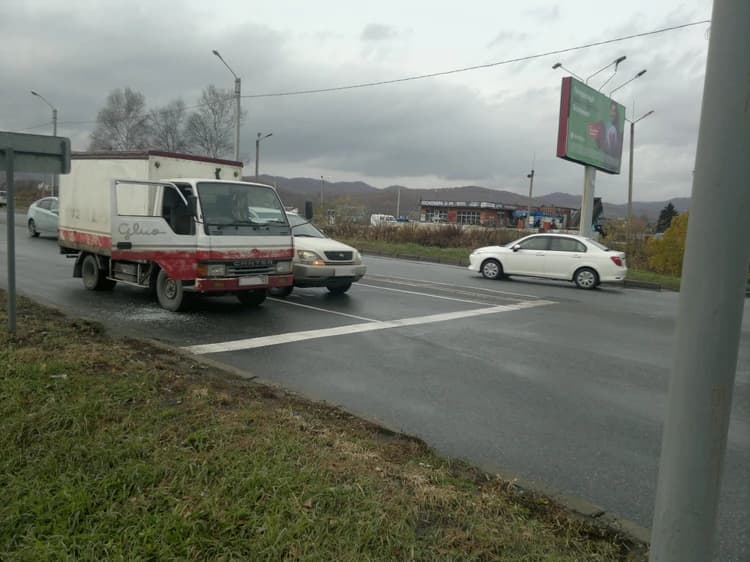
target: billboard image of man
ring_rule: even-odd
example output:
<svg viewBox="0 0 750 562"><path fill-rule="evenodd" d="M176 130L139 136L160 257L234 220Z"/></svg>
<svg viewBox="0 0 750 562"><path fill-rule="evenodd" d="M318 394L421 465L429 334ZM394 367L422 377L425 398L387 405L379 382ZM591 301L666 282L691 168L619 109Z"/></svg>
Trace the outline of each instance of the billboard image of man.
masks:
<svg viewBox="0 0 750 562"><path fill-rule="evenodd" d="M610 118L608 122L603 124L600 137L597 141L600 148L606 153L612 156L620 158L622 145L623 133L620 127L621 122L619 114L618 104L612 101L609 108Z"/></svg>

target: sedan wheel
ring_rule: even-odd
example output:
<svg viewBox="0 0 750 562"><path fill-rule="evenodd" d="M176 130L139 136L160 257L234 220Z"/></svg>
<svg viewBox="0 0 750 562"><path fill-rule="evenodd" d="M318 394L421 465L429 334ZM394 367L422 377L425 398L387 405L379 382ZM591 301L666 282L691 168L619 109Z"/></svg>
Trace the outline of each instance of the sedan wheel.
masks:
<svg viewBox="0 0 750 562"><path fill-rule="evenodd" d="M28 226L27 224L29 235L32 237L39 237L39 232L37 231L35 223L33 219L29 219L28 222Z"/></svg>
<svg viewBox="0 0 750 562"><path fill-rule="evenodd" d="M498 279L502 277L503 273L502 265L498 261L494 259L489 259L483 262L480 270L483 277L490 279Z"/></svg>
<svg viewBox="0 0 750 562"><path fill-rule="evenodd" d="M599 284L598 274L592 268L582 268L575 272L574 281L578 288L589 290L594 288Z"/></svg>

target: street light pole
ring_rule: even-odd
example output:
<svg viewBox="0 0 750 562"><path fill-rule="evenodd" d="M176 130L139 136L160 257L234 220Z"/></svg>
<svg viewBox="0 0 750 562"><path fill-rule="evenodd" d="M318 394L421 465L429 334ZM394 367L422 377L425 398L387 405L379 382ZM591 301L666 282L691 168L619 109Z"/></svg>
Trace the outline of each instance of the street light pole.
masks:
<svg viewBox="0 0 750 562"><path fill-rule="evenodd" d="M39 98L52 109L53 136L57 136L57 121L58 111L56 107L55 107L39 93L31 89L31 94ZM57 176L58 175L54 174L52 180L52 193L53 197L56 193L57 181Z"/></svg>
<svg viewBox="0 0 750 562"><path fill-rule="evenodd" d="M234 87L236 111L235 120L235 131L234 154L234 160L239 162L240 132L240 119L241 111L240 107L241 99L241 80L226 62L217 50L213 50L212 52L228 69L235 78Z"/></svg>
<svg viewBox="0 0 750 562"><path fill-rule="evenodd" d="M274 133L269 133L265 135L258 131L256 141L256 146L255 169L255 177L257 180L259 173L259 151L260 141L271 136Z"/></svg>
<svg viewBox="0 0 750 562"><path fill-rule="evenodd" d="M527 213L527 228L531 220L532 195L533 189L533 184L535 172L533 168L530 173L526 176L530 179L529 187L529 191Z"/></svg>
<svg viewBox="0 0 750 562"><path fill-rule="evenodd" d="M652 110L641 116L641 117L630 122L630 141L629 164L628 191L627 218L627 225L626 240L629 242L631 238L632 220L632 202L633 180L634 150L634 138L635 124L641 120L649 116L655 112Z"/></svg>
<svg viewBox="0 0 750 562"><path fill-rule="evenodd" d="M324 176L321 175L321 188L320 197L321 213L323 208L324 188Z"/></svg>

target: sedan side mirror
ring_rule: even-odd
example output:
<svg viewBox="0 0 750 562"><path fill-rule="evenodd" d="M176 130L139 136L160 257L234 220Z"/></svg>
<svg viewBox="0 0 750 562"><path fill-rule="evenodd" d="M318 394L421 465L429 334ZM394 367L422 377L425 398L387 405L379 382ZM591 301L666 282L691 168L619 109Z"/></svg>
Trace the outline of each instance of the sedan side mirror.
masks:
<svg viewBox="0 0 750 562"><path fill-rule="evenodd" d="M515 253L516 252L521 249L521 248L520 244L517 244L512 247L512 249Z"/></svg>

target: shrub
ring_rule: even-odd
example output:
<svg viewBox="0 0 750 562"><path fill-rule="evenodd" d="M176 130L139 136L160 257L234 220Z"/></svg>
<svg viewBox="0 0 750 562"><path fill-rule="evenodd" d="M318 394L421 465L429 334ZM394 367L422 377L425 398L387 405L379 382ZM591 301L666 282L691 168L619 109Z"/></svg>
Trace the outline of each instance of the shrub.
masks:
<svg viewBox="0 0 750 562"><path fill-rule="evenodd" d="M689 214L685 213L673 218L671 225L665 232L661 239L653 238L649 241L647 247L648 263L650 268L655 272L669 275L678 276L681 274Z"/></svg>

